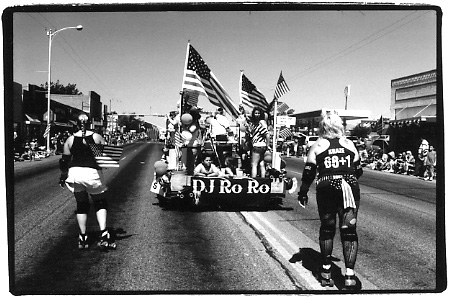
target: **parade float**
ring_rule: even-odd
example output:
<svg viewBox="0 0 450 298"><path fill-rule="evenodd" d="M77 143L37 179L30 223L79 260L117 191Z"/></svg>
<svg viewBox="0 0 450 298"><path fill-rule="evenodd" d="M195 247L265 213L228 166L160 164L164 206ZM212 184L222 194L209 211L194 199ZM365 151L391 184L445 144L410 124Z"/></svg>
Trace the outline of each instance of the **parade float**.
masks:
<svg viewBox="0 0 450 298"><path fill-rule="evenodd" d="M199 208L209 206L218 206L222 208L255 209L267 209L282 205L287 192L293 193L297 187L295 178L289 178L285 168L285 163L276 149L277 131L277 126L273 123L271 150L268 150L264 156L264 161L267 165L268 169L264 177L251 177L248 166L248 147L242 136L245 135L245 119L203 60L192 46L188 44L182 89L177 107L179 118L174 122L178 124L169 128L163 151L162 159L155 162L154 167L154 179L151 185L151 192L156 194L160 206ZM213 105L223 108L236 122L236 130L224 136L212 136L208 131L208 119L202 119L202 114L208 114L197 107L199 95L206 97ZM200 161L203 154L215 157L215 163L221 171L217 177L202 177L194 175L194 168ZM225 175L224 168L224 159L230 156L233 163L233 175ZM277 111L277 97L273 103L273 111ZM271 117L275 123L277 117ZM247 160L242 157L247 155Z"/></svg>

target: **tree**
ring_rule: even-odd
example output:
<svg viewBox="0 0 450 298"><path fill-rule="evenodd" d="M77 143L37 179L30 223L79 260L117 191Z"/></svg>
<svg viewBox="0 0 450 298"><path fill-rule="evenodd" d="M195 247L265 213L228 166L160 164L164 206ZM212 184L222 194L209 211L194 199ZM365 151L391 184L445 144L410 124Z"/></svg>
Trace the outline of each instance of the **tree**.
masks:
<svg viewBox="0 0 450 298"><path fill-rule="evenodd" d="M77 95L82 95L82 92L81 92L76 88L76 84L72 84L68 83L68 85L64 86L57 80L55 84L55 82L51 82L50 87L50 92L53 94L58 94ZM42 84L39 86L48 90L48 82L44 83L46 84Z"/></svg>
<svg viewBox="0 0 450 298"><path fill-rule="evenodd" d="M353 130L352 133L353 136L361 137L365 138L369 137L368 136L371 132L371 127L361 123L357 125L356 125Z"/></svg>

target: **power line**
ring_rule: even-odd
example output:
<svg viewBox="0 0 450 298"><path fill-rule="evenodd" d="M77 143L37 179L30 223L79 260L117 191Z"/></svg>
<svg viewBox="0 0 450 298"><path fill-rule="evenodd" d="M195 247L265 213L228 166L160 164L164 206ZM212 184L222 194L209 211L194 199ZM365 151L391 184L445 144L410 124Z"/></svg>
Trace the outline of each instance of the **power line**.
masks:
<svg viewBox="0 0 450 298"><path fill-rule="evenodd" d="M101 80L90 68L76 52L70 44L64 37L65 36L61 36L55 40L68 55L79 67L83 73L84 73L99 85L100 88L111 97L113 96L109 92L108 88L106 86ZM56 28L46 17L39 13L40 16L48 23L49 23L51 28ZM32 18L38 23L46 29L48 28L38 20L32 15L27 14ZM72 54L67 50L67 46L71 50ZM63 39L64 44L58 41ZM76 55L77 59L73 57Z"/></svg>
<svg viewBox="0 0 450 298"><path fill-rule="evenodd" d="M382 32L390 28L404 20L417 12L418 11L413 11L413 12L383 28L367 37L361 40L337 53L304 70L294 75L287 78L288 80L292 80L297 77L302 77L336 61L337 60L346 56L363 47L368 45L385 36L401 28L428 13L428 11L395 28L371 40L370 39ZM270 89L272 90L275 86Z"/></svg>

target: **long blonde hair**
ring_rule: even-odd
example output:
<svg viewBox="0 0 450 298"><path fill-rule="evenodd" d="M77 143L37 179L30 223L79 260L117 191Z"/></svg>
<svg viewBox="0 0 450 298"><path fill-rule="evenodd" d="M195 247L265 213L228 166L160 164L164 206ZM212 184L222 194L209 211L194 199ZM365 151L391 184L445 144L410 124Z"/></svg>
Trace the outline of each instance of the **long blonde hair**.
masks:
<svg viewBox="0 0 450 298"><path fill-rule="evenodd" d="M338 138L345 136L345 132L343 124L341 117L337 114L337 112L333 110L334 111L326 111L326 112L322 114L322 119L319 124L319 129L318 133L320 137L329 139Z"/></svg>

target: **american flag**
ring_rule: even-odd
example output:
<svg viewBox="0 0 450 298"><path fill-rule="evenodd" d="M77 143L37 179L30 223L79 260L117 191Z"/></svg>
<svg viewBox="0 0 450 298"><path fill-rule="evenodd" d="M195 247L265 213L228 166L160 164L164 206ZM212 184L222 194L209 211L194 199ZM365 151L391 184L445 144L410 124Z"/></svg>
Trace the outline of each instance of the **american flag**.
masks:
<svg viewBox="0 0 450 298"><path fill-rule="evenodd" d="M288 110L289 108L289 107L286 103L282 102L279 102L277 106L277 110L278 114L282 114Z"/></svg>
<svg viewBox="0 0 450 298"><path fill-rule="evenodd" d="M230 97L196 50L189 44L188 57L187 65L184 76L182 89L197 92L207 97L213 105L221 107L235 119L239 115L238 109Z"/></svg>
<svg viewBox="0 0 450 298"><path fill-rule="evenodd" d="M43 137L46 138L47 138L48 134L49 136L51 126L52 125L48 124L44 132Z"/></svg>
<svg viewBox="0 0 450 298"><path fill-rule="evenodd" d="M279 137L282 138L286 138L290 136L294 136L293 135L292 131L288 128L287 127L283 129L279 132Z"/></svg>
<svg viewBox="0 0 450 298"><path fill-rule="evenodd" d="M198 104L198 102L199 92L187 90L186 89L183 93L183 98L185 102L186 103L191 106L197 106Z"/></svg>
<svg viewBox="0 0 450 298"><path fill-rule="evenodd" d="M241 102L244 106L249 108L251 111L255 107L259 107L265 111L269 110L268 109L269 105L265 97L251 81L241 72L241 76L240 85L241 85L240 92Z"/></svg>
<svg viewBox="0 0 450 298"><path fill-rule="evenodd" d="M384 126L382 114L380 118L377 122L376 125L376 130L378 134L378 135L382 135L382 133Z"/></svg>
<svg viewBox="0 0 450 298"><path fill-rule="evenodd" d="M182 134L181 134L179 130L178 129L175 133L175 138L174 136L175 142L175 147L179 148L183 146L185 141L185 139Z"/></svg>
<svg viewBox="0 0 450 298"><path fill-rule="evenodd" d="M280 72L280 74L277 85L275 90L274 99L278 99L279 98L283 95L290 91L290 90L286 83L282 74L282 72Z"/></svg>
<svg viewBox="0 0 450 298"><path fill-rule="evenodd" d="M103 168L114 167L119 167L119 163L121 155L123 151L123 147L112 146L108 145L98 144L94 143L89 145L93 153L97 163L99 167Z"/></svg>

